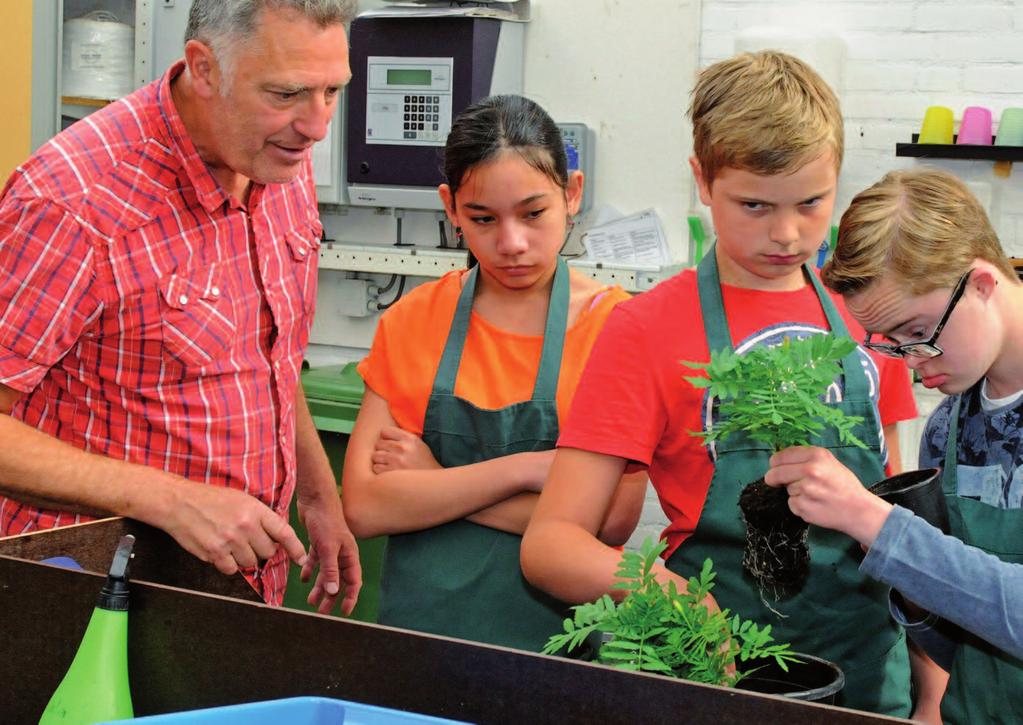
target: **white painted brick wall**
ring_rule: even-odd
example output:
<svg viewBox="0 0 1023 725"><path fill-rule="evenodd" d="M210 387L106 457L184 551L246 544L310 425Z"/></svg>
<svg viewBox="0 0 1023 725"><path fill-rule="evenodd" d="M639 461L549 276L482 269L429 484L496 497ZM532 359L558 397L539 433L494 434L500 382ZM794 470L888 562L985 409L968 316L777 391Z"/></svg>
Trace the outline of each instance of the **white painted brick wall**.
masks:
<svg viewBox="0 0 1023 725"><path fill-rule="evenodd" d="M703 0L700 59L700 67L734 54L736 34L760 27L779 27L805 33L822 32L839 34L848 46L841 96L846 123L846 154L836 212L836 221L854 194L880 178L887 170L912 166L918 161L894 156L896 142L909 142L911 134L917 132L927 105L946 105L955 111L957 123L966 105L982 105L991 108L996 122L1004 107L1023 106L1023 0L975 4L953 0L821 0L812 3L795 0ZM931 162L961 176L988 205L989 213L1008 253L1023 257L1023 163L1016 164L1010 179L995 178L991 161L947 161ZM663 526L664 516L650 488L639 529L629 546ZM899 432L909 456L903 465L915 467L915 438L922 429L922 421ZM933 400L921 400L921 410L933 408ZM694 195L693 209L701 208Z"/></svg>
<svg viewBox="0 0 1023 725"><path fill-rule="evenodd" d="M855 193L879 178L887 170L915 165L917 160L894 157L895 142L908 142L912 133L917 132L927 105L944 105L953 108L958 122L964 108L972 104L990 107L996 122L1004 107L1023 106L1023 1L966 3L955 0L824 0L813 3L797 0L704 0L700 66L733 54L736 34L764 27L785 28L797 33L828 33L840 35L847 47L841 92L847 144L835 222ZM994 177L992 162L942 161L934 163L969 180L981 196L990 200L989 213L1007 251L1023 257L1023 163L1017 164L1010 179Z"/></svg>

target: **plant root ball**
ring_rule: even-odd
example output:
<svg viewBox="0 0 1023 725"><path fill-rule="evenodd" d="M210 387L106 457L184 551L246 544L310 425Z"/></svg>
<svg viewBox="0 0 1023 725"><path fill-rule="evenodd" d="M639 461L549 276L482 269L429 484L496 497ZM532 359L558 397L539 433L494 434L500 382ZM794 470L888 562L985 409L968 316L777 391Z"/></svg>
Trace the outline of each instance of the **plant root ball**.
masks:
<svg viewBox="0 0 1023 725"><path fill-rule="evenodd" d="M762 595L778 601L798 593L808 577L810 556L807 544L808 525L788 508L788 495L785 489L767 486L761 478L745 487L740 495L739 504L746 526L746 539L742 566L755 580Z"/></svg>

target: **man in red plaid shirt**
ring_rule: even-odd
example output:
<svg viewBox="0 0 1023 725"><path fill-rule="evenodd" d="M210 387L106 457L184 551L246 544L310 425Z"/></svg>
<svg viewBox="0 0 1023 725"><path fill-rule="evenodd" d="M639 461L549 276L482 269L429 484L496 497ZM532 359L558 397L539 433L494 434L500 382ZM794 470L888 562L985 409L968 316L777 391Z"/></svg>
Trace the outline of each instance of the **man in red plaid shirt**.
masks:
<svg viewBox="0 0 1023 725"><path fill-rule="evenodd" d="M319 568L310 600L326 613L341 596L345 614L353 608L362 581L356 545L345 521L334 478L304 399L299 376L316 298L316 258L320 233L309 147L325 135L342 89L350 77L345 22L351 18L351 0L194 0L186 33L184 56L159 80L87 117L51 140L15 171L0 198L0 413L0 502L0 536L71 524L96 515L124 515L164 529L189 551L229 575L241 569L269 604L281 603L290 557L308 578ZM297 492L300 512L311 536L308 556L287 521L290 498Z"/></svg>

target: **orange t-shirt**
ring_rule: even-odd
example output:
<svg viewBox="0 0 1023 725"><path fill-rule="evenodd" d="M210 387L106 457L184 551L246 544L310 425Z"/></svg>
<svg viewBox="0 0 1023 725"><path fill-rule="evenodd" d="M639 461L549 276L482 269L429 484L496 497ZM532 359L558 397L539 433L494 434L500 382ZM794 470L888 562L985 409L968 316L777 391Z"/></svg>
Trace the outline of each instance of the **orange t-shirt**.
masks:
<svg viewBox="0 0 1023 725"><path fill-rule="evenodd" d="M428 401L461 290L461 281L466 270L450 272L438 280L415 288L381 316L369 355L359 363L358 370L368 387L387 401L391 414L402 429L421 436ZM455 386L455 395L485 409L501 408L531 398L544 338L510 333L492 325L473 312ZM559 425L564 421L591 348L613 307L630 296L618 286L609 287L598 291L566 332L557 395Z"/></svg>

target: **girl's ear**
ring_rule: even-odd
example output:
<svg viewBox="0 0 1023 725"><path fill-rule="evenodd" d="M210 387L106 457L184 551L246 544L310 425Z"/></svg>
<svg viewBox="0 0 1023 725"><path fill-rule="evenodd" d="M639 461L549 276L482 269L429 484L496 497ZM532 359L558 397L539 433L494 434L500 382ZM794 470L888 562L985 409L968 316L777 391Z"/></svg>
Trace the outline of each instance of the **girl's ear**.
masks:
<svg viewBox="0 0 1023 725"><path fill-rule="evenodd" d="M441 199L446 214L452 226L456 227L460 226L457 217L455 206L454 194L451 190L449 184L441 184L438 188L438 193Z"/></svg>
<svg viewBox="0 0 1023 725"><path fill-rule="evenodd" d="M570 217L578 214L582 201L585 181L584 174L577 170L570 173L566 187L566 194L567 210Z"/></svg>

